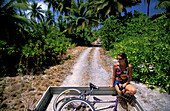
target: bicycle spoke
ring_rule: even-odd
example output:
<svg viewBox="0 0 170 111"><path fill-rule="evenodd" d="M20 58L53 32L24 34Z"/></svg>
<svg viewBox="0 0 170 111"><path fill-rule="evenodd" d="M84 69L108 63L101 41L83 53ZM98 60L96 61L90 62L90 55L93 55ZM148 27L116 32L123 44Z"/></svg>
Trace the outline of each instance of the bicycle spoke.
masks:
<svg viewBox="0 0 170 111"><path fill-rule="evenodd" d="M53 104L53 107L54 111L58 111L58 108L65 102L72 98L77 97L79 96L81 92L79 90L75 89L68 89L64 91L59 94L56 98Z"/></svg>
<svg viewBox="0 0 170 111"><path fill-rule="evenodd" d="M94 109L92 105L87 101L83 99L79 98L73 98L73 99L66 101L61 107L59 111L94 111Z"/></svg>

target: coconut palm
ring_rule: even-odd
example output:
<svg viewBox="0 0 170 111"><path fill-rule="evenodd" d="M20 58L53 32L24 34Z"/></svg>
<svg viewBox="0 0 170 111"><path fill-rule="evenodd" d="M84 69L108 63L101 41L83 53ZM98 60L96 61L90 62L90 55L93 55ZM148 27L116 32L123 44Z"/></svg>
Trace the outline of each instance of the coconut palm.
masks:
<svg viewBox="0 0 170 111"><path fill-rule="evenodd" d="M28 19L22 16L20 16L18 15L18 11L19 7L20 9L22 8L26 9L27 7L27 5L25 4L17 3L14 1L12 1L0 0L0 28L1 38L0 36L1 41L2 39L6 40L10 42L14 42L12 41L15 40L14 36L19 33L19 29L21 28L23 27L21 27L23 23L27 23Z"/></svg>
<svg viewBox="0 0 170 111"><path fill-rule="evenodd" d="M62 32L66 30L66 23L62 16L63 15L59 15L57 19L58 23L57 21L57 26L60 31L61 32Z"/></svg>
<svg viewBox="0 0 170 111"><path fill-rule="evenodd" d="M41 21L42 21L44 17L43 15L44 11L42 9L40 4L39 7L37 2L36 4L35 0L31 5L30 11L31 10L28 14L28 16L29 14L31 18L34 22L38 21L36 22ZM36 21L36 19L37 19L37 20Z"/></svg>
<svg viewBox="0 0 170 111"><path fill-rule="evenodd" d="M159 2L156 6L155 8L158 9L158 8L161 9L165 9L169 14L170 10L170 1L168 0L159 0Z"/></svg>
<svg viewBox="0 0 170 111"><path fill-rule="evenodd" d="M144 0L147 4L148 5L147 8L147 14L149 17L149 12L150 4L151 0Z"/></svg>
<svg viewBox="0 0 170 111"><path fill-rule="evenodd" d="M118 2L120 2L123 6L123 11L125 14L126 16L127 14L127 10L126 9L127 7L131 7L137 5L139 5L141 2L141 0L118 0Z"/></svg>
<svg viewBox="0 0 170 111"><path fill-rule="evenodd" d="M96 9L97 7L97 12L101 14L103 15L101 16L108 16L106 15L110 16L113 15L117 15L117 12L122 12L123 8L123 5L119 2L115 0L96 0L95 3L94 2Z"/></svg>
<svg viewBox="0 0 170 111"><path fill-rule="evenodd" d="M87 0L84 4L83 1L83 0L78 1L80 0L78 0L77 4L75 1L72 1L72 7L70 9L70 15L65 17L68 18L70 21L69 20L70 26L68 30L69 33L71 33L71 32L75 27L76 29L77 30L80 25L83 31L84 29L84 27L87 26L93 27L96 26L97 28L98 24L97 18L95 13L90 10L89 10L87 6L88 6L89 2Z"/></svg>
<svg viewBox="0 0 170 111"><path fill-rule="evenodd" d="M54 15L51 14L53 13L49 10L48 10L45 12L46 20L49 21L50 21L50 25L56 24L55 23Z"/></svg>
<svg viewBox="0 0 170 111"><path fill-rule="evenodd" d="M121 12L122 12L126 13L124 14L127 15L127 11L126 9L127 7L131 7L139 4L140 2L141 4L141 0L94 0L96 1L92 0L94 1L90 0L93 1L90 4L93 8L96 13L97 13L98 17L101 20L99 21L103 21L112 15L117 16L121 16Z"/></svg>
<svg viewBox="0 0 170 111"><path fill-rule="evenodd" d="M152 20L156 20L169 18L170 14L170 1L168 0L159 0L159 3L154 7L157 9L165 9L165 11L159 13L152 16L151 19Z"/></svg>
<svg viewBox="0 0 170 111"><path fill-rule="evenodd" d="M50 10L50 8L53 8L53 14L55 17L55 13L56 11L58 15L58 11L60 14L65 14L63 15L68 16L69 12L70 12L68 8L71 8L71 0L45 0L44 3L48 3L48 10Z"/></svg>
<svg viewBox="0 0 170 111"><path fill-rule="evenodd" d="M69 8L71 8L71 0L60 0L60 2L58 8L58 9L60 13L66 15L64 16L68 16L69 12L70 12Z"/></svg>
<svg viewBox="0 0 170 111"><path fill-rule="evenodd" d="M48 3L48 9L49 11L51 7L53 10L53 15L56 15L54 14L57 9L59 6L59 4L61 0L44 0L44 3Z"/></svg>
<svg viewBox="0 0 170 111"><path fill-rule="evenodd" d="M141 0L94 0L96 1L92 1L91 3L93 7L95 7L96 10L98 14L98 18L99 17L104 20L105 20L106 17L110 17L112 15L116 16L120 16L121 14L121 12L125 12L125 16L127 14L126 7L130 7L138 4L141 3Z"/></svg>
<svg viewBox="0 0 170 111"><path fill-rule="evenodd" d="M24 17L19 15L19 10L23 9L22 8L26 9L27 8L26 4L18 3L16 1L10 0L0 0L0 57L1 55L0 64L1 62L0 71L2 76L7 73L11 75L14 74L15 76L16 72L16 68L14 68L18 63L19 52L21 51L21 47L24 45L27 40L26 39L26 34L24 26L28 25L28 19ZM14 59L9 59L11 58L16 58Z"/></svg>

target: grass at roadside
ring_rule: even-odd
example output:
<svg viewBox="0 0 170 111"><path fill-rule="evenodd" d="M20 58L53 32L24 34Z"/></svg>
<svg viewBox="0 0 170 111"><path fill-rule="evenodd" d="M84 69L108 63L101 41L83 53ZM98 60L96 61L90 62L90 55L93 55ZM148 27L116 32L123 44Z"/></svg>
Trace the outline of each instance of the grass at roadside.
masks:
<svg viewBox="0 0 170 111"><path fill-rule="evenodd" d="M14 111L12 110L22 111L28 109L34 110L33 109L42 96L43 94L49 86L60 86L66 75L71 74L70 70L74 64L74 60L79 56L81 52L87 48L88 47L75 47L73 48L68 50L67 58L68 57L70 58L68 59L63 61L63 63L59 65L53 66L48 69L47 68L44 72L44 74L36 75L28 75L22 76L10 77L0 78L0 84L1 88L0 93L1 91L0 102L0 110L3 111ZM3 82L6 81L5 83Z"/></svg>

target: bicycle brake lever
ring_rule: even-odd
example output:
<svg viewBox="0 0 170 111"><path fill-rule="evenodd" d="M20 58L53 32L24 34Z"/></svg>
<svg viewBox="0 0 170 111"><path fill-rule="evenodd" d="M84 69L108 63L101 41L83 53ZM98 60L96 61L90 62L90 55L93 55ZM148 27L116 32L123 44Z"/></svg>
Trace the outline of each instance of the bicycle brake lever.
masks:
<svg viewBox="0 0 170 111"><path fill-rule="evenodd" d="M99 88L95 85L91 83L89 83L90 89L97 89Z"/></svg>

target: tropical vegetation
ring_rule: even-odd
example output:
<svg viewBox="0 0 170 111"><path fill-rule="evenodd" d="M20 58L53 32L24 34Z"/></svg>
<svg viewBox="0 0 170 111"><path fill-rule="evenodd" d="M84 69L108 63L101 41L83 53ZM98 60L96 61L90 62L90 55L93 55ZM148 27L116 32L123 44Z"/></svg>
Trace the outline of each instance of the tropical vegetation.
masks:
<svg viewBox="0 0 170 111"><path fill-rule="evenodd" d="M117 53L122 52L127 52L129 61L133 66L134 71L133 75L135 80L143 82L150 85L157 85L163 90L169 91L169 34L169 12L170 2L167 0L159 0L159 2L155 8L165 9L165 11L158 14L156 14L149 18L148 16L136 11L133 15L132 12L127 12L126 8L141 4L141 0L40 0L43 2L48 4L48 10L43 10L40 4L38 6L38 1L30 2L26 0L1 0L0 3L0 62L0 69L1 77L10 76L42 73L43 69L53 65L59 64L67 53L67 49L77 45L90 45L95 39L100 38L103 43L102 47L107 50L111 51L110 55L114 58ZM98 27L98 25L104 25L99 29L94 29L94 27ZM150 0L147 0L148 6L149 7ZM123 17L121 13L125 13ZM153 67L153 70L149 69Z"/></svg>
<svg viewBox="0 0 170 111"><path fill-rule="evenodd" d="M170 85L169 76L169 62L170 64L169 55L169 42L170 44L169 37L169 28L169 23L170 21L168 17L158 21L152 21L148 16L144 15L139 12L135 11L134 15L130 14L124 18L119 23L116 19L118 18L113 17L105 22L103 27L99 30L101 38L103 42L103 47L110 51L109 55L110 55L114 58L116 58L118 54L123 52L127 54L129 63L133 66L133 80L144 83L148 85L148 87L155 89L153 86L160 86L158 87L162 90L159 91L169 91L169 83Z"/></svg>

